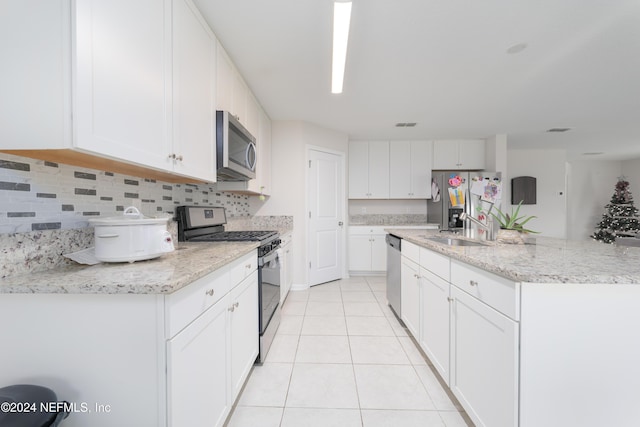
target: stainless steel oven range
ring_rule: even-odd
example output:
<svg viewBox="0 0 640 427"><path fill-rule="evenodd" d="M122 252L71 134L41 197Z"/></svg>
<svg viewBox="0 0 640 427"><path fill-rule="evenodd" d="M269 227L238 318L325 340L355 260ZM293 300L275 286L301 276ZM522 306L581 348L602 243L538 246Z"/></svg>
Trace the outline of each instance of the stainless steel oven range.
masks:
<svg viewBox="0 0 640 427"><path fill-rule="evenodd" d="M193 242L250 241L260 242L258 249L259 330L260 340L259 353L255 363L261 364L264 360L280 323L280 262L277 251L281 242L278 231L264 230L225 231L226 217L225 209L221 207L179 206L176 211L178 226L178 241Z"/></svg>

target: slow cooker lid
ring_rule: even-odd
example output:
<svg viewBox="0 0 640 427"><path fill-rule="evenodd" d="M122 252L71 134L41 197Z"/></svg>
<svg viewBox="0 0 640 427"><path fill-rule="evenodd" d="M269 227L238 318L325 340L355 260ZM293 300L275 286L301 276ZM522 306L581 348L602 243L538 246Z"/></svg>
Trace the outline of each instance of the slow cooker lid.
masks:
<svg viewBox="0 0 640 427"><path fill-rule="evenodd" d="M146 217L135 207L131 206L125 209L122 215L112 217L96 218L92 218L88 220L91 225L107 225L112 226L125 225L141 225L164 224L171 218L167 216L158 218Z"/></svg>

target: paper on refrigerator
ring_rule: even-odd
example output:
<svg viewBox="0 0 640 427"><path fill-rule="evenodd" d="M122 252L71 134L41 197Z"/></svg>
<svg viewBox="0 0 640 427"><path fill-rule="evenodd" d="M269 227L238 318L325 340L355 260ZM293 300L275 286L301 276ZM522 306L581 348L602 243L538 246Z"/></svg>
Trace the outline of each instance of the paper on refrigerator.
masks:
<svg viewBox="0 0 640 427"><path fill-rule="evenodd" d="M454 187L456 188L448 188L448 189L450 200L452 207L457 208L464 207L465 202L465 198L464 191L463 189L459 187Z"/></svg>

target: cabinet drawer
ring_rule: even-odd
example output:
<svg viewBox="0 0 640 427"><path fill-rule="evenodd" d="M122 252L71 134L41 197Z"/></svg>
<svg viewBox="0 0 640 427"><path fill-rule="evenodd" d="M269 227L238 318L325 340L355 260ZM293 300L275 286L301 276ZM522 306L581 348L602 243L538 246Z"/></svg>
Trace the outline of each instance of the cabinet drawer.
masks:
<svg viewBox="0 0 640 427"><path fill-rule="evenodd" d="M369 235L371 234L382 235L386 234L385 230L386 226L349 226L348 231L348 235Z"/></svg>
<svg viewBox="0 0 640 427"><path fill-rule="evenodd" d="M401 244L401 254L416 263L420 264L420 248L416 245L407 241L408 240L403 240Z"/></svg>
<svg viewBox="0 0 640 427"><path fill-rule="evenodd" d="M447 281L450 281L450 258L446 256L420 247L420 259L419 263L421 267L429 271Z"/></svg>
<svg viewBox="0 0 640 427"><path fill-rule="evenodd" d="M230 269L230 275L231 287L233 287L243 280L244 278L248 276L257 269L257 255L256 251L252 251L252 252L232 262L229 267Z"/></svg>
<svg viewBox="0 0 640 427"><path fill-rule="evenodd" d="M166 296L165 301L166 325L166 333L168 337L173 337L181 330L230 291L230 274L228 268L224 267L195 281L189 285L173 293Z"/></svg>
<svg viewBox="0 0 640 427"><path fill-rule="evenodd" d="M494 309L515 320L519 320L519 285L509 280L469 265L453 260L451 262L451 283L482 301Z"/></svg>

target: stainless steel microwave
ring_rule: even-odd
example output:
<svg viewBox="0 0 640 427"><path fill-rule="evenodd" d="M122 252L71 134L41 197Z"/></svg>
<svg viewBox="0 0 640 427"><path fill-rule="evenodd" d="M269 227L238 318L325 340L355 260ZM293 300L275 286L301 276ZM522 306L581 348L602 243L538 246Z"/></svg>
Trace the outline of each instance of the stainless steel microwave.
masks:
<svg viewBox="0 0 640 427"><path fill-rule="evenodd" d="M216 144L217 166L217 179L220 181L246 181L256 177L255 169L257 160L256 143L256 139L233 115L226 111L216 111Z"/></svg>

